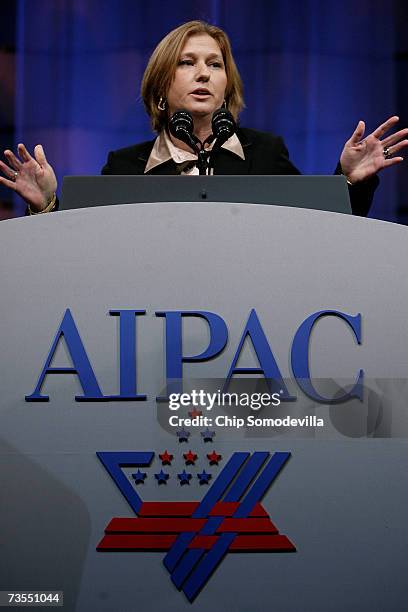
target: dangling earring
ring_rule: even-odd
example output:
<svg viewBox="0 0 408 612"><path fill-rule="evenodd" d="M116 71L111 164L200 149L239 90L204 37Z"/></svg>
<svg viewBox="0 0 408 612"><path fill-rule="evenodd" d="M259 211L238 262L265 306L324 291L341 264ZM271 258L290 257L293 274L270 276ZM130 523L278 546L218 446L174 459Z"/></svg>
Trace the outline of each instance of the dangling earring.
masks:
<svg viewBox="0 0 408 612"><path fill-rule="evenodd" d="M165 111L166 109L166 99L162 97L161 96L159 102L157 106L160 111Z"/></svg>
<svg viewBox="0 0 408 612"><path fill-rule="evenodd" d="M222 106L222 108L223 108L227 109L227 105L226 100L225 98Z"/></svg>

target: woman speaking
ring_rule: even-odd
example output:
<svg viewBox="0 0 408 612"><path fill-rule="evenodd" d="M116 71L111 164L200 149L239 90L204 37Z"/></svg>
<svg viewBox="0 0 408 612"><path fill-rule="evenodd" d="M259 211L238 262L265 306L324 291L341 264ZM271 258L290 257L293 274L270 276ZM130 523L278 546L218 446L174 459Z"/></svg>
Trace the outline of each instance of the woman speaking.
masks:
<svg viewBox="0 0 408 612"><path fill-rule="evenodd" d="M226 109L237 123L244 104L242 82L233 57L228 37L221 29L201 21L190 21L173 30L158 44L149 61L143 77L141 92L145 107L158 137L153 140L108 153L108 161L102 170L102 174L178 174L193 175L203 171L200 152L211 159L204 171L210 174L238 174L267 175L300 174L289 159L287 150L281 138L255 130L237 127L220 147L213 135L213 115L219 109ZM353 213L363 215L367 214L378 179L376 175L379 170L404 161L398 152L408 144L408 128L386 135L399 119L394 115L364 138L365 124L360 120L350 139L345 143L336 172L344 175L348 182ZM42 145L35 146L33 158L23 144L19 144L17 156L10 149L4 152L7 163L0 161L0 182L17 192L27 203L30 214L46 213L56 208L57 181L53 169L47 161ZM191 141L177 136L186 132L172 128L171 118L180 118L180 109L183 125L189 124Z"/></svg>

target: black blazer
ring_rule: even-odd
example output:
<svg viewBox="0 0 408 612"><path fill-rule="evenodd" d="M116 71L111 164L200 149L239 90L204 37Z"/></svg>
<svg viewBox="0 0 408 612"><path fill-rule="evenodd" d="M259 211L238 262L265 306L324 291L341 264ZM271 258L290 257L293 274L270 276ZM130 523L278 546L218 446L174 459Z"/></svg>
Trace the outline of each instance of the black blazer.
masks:
<svg viewBox="0 0 408 612"><path fill-rule="evenodd" d="M287 148L281 138L268 133L245 128L237 128L237 135L242 145L245 156L245 161L226 149L222 148L216 153L214 161L214 174L227 175L300 175L299 171L289 159ZM131 174L144 174L144 170L154 144L155 140L151 140L115 151L109 153L107 162L102 170L102 174L126 175ZM352 209L355 215L366 216L369 210L375 190L378 184L378 177L376 176L368 180L349 186L349 190ZM173 175L177 174L176 164L172 159L154 168L147 174L158 175ZM341 174L341 167L339 163L334 173Z"/></svg>

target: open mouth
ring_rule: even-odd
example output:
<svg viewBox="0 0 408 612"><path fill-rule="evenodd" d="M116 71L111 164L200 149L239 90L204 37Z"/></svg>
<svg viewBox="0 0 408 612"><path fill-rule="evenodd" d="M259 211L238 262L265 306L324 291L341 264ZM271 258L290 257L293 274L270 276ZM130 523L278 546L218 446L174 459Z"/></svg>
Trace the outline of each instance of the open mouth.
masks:
<svg viewBox="0 0 408 612"><path fill-rule="evenodd" d="M211 95L209 91L205 89L198 89L194 91L190 94L201 98L208 97Z"/></svg>

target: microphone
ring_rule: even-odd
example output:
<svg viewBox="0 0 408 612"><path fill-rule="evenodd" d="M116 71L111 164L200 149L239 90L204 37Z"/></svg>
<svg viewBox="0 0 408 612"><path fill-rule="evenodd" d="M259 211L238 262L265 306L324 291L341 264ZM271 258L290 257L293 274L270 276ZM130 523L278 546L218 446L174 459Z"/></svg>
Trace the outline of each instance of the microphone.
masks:
<svg viewBox="0 0 408 612"><path fill-rule="evenodd" d="M202 144L198 138L193 134L194 126L193 119L191 113L186 110L182 109L177 111L170 117L168 125L170 133L177 138L188 145L198 157L197 165L199 170L199 175L205 175L207 170L208 162L208 154L204 149Z"/></svg>
<svg viewBox="0 0 408 612"><path fill-rule="evenodd" d="M173 113L169 120L168 124L169 130L172 135L186 144L198 155L200 151L197 144L199 141L193 132L194 128L193 119L191 113L186 110L178 110Z"/></svg>
<svg viewBox="0 0 408 612"><path fill-rule="evenodd" d="M234 119L232 115L228 110L224 108L220 108L214 112L212 119L212 132L216 139L213 149L213 151L217 150L235 133L236 129L236 124Z"/></svg>

